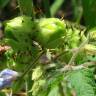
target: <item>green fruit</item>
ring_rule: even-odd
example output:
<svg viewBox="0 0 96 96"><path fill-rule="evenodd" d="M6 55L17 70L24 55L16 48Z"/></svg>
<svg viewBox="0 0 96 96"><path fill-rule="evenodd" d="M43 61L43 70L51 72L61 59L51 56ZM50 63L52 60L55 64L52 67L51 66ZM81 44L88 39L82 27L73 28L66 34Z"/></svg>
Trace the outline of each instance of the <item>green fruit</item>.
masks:
<svg viewBox="0 0 96 96"><path fill-rule="evenodd" d="M26 42L29 37L27 36L31 35L32 37L32 28L34 27L34 23L32 22L31 17L24 16L20 16L15 18L11 20L10 19L7 23L6 21L5 28L5 37L10 38L17 41L21 41L21 40L25 41L26 39Z"/></svg>
<svg viewBox="0 0 96 96"><path fill-rule="evenodd" d="M36 41L37 41L43 46L47 48L54 48L58 46L60 42L60 38L66 34L65 31L65 23L62 21L56 18L42 18L44 19L40 19L40 21L38 23L39 32L37 32L36 37Z"/></svg>
<svg viewBox="0 0 96 96"><path fill-rule="evenodd" d="M33 22L31 19L31 17L24 16L20 16L8 21L5 26L5 37L8 39L10 39L14 41L14 42L17 42L17 44L15 43L15 46L20 46L20 44L23 44L24 46L27 45L25 46L31 45L29 44L33 41L31 41L35 35L35 40L41 44L41 46L48 48L53 48L57 47L60 43L61 41L61 37L65 35L65 23L62 21L56 18L44 18L37 21L39 22ZM11 45L14 47L14 44ZM37 31L38 29L38 33ZM31 40L30 38L31 36Z"/></svg>
<svg viewBox="0 0 96 96"><path fill-rule="evenodd" d="M7 44L8 44L14 49L19 50L23 50L21 51L25 50L28 50L30 48L31 49L32 40L33 34L33 29L35 29L34 26L35 28L35 24L31 19L31 17L25 16L20 16L18 17L17 17L13 19L6 22L5 27L5 31L4 29L5 36L7 40Z"/></svg>

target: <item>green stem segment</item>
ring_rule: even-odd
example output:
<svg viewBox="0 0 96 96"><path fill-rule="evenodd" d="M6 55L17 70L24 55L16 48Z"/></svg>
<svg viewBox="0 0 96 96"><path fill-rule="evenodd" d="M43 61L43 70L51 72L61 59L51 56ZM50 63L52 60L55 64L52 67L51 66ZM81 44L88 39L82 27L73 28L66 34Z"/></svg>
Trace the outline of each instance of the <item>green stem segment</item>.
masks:
<svg viewBox="0 0 96 96"><path fill-rule="evenodd" d="M46 17L51 17L50 8L49 4L49 0L43 0L43 2L45 13Z"/></svg>
<svg viewBox="0 0 96 96"><path fill-rule="evenodd" d="M21 78L25 76L28 72L30 72L33 67L34 69L34 67L38 61L40 57L44 54L44 51L43 51L39 54L41 55L38 55L36 59L29 65L26 65L25 68L26 69L22 75Z"/></svg>
<svg viewBox="0 0 96 96"><path fill-rule="evenodd" d="M32 72L29 72L29 73L26 78L26 90L27 96L32 96L32 92L28 92L31 90L33 81L32 80Z"/></svg>
<svg viewBox="0 0 96 96"><path fill-rule="evenodd" d="M19 79L18 77L18 81L15 85L13 89L14 89L14 93L15 92L19 91L22 87L22 82L24 82L23 77L24 79L24 77L27 73L31 72L32 68L34 68L34 67L38 61L40 57L44 54L44 51L42 51L37 57L30 65L26 65L25 68L26 69L22 75L21 75ZM21 84L21 88L20 86ZM28 85L29 85L29 84L28 83Z"/></svg>
<svg viewBox="0 0 96 96"><path fill-rule="evenodd" d="M23 15L32 16L33 20L35 16L34 15L33 2L32 0L17 0L18 2L19 8L20 6L20 11L21 15Z"/></svg>

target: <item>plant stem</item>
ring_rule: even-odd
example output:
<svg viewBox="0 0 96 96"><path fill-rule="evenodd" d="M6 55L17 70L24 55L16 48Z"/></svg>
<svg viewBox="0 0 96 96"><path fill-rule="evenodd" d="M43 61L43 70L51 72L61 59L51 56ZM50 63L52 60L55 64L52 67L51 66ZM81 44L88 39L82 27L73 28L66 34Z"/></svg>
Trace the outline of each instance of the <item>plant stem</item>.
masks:
<svg viewBox="0 0 96 96"><path fill-rule="evenodd" d="M22 82L24 82L24 76L32 70L32 67L33 69L35 65L36 67L36 64L41 56L45 53L44 52L43 50L37 57L30 65L26 65L25 68L25 70L23 74L18 78L18 82L15 84L14 91L15 92L19 91L22 87ZM18 87L19 85L19 89ZM20 87L20 85L21 85L21 86Z"/></svg>
<svg viewBox="0 0 96 96"><path fill-rule="evenodd" d="M69 65L66 65L62 68L57 70L57 71L64 72L65 72L73 70L77 70L90 67L91 66L95 66L96 64L96 62L87 62L80 65L76 66Z"/></svg>
<svg viewBox="0 0 96 96"><path fill-rule="evenodd" d="M43 0L43 2L45 13L46 17L51 17L50 11L49 0Z"/></svg>
<svg viewBox="0 0 96 96"><path fill-rule="evenodd" d="M31 0L18 0L18 4L20 8L20 11L21 15L33 16L32 17L33 20L35 16L34 17L33 5L33 1Z"/></svg>
<svg viewBox="0 0 96 96"><path fill-rule="evenodd" d="M79 49L78 47L77 49L73 54L68 64L69 65L71 65L74 61L80 51L88 42L88 40L84 40L86 41L82 42L80 46L79 45Z"/></svg>
<svg viewBox="0 0 96 96"><path fill-rule="evenodd" d="M38 61L40 57L44 54L44 51L42 51L37 57L30 65L26 65L25 68L26 69L22 75L21 77L24 77L29 71L30 73L30 69L31 71L33 67L34 69L34 67Z"/></svg>

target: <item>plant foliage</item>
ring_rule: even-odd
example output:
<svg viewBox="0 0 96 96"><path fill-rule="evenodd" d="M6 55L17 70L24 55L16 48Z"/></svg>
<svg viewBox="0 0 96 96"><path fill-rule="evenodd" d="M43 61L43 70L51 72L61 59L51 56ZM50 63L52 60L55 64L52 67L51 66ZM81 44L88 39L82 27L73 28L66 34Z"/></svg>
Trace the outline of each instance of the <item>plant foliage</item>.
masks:
<svg viewBox="0 0 96 96"><path fill-rule="evenodd" d="M17 96L20 93L18 92L23 93L22 92L26 94L26 96L95 96L96 94L96 59L96 28L92 27L95 26L95 18L92 18L90 22L90 16L92 12L93 16L95 16L94 12L91 10L90 6L94 9L93 2L95 6L94 0L91 1L81 0L77 2L76 0L72 0L72 4L74 11L74 16L73 20L77 22L76 24L68 21L59 19L60 18L51 17L51 15L54 17L57 11L63 3L66 3L66 0L58 0L54 1L50 9L50 4L49 0L45 1L45 0L42 1L44 9L45 9L45 14L42 15L42 17L36 18L38 17L34 11L35 7L35 3L31 0L17 0L17 4L20 12L13 18L9 20L4 20L4 22L2 22L3 30L3 35L4 35L0 41L0 70L6 69L6 68L17 71L20 75L17 79L17 80L12 83L13 84L7 87L11 88L6 91L5 89L7 88L5 83L3 82L5 86L1 91L0 96L3 96L2 92L5 94L9 94L9 93ZM76 25L81 21L83 14L85 19L84 19L87 26L85 27L80 25ZM9 0L3 1L1 0L0 3L2 8L6 6L8 4ZM0 80L0 85L2 80L1 75ZM88 28L93 28L89 30L85 30ZM3 77L6 82L5 77ZM77 13L80 11L80 14ZM84 14L83 12L82 10L84 10ZM78 9L81 8L82 6L82 9Z"/></svg>

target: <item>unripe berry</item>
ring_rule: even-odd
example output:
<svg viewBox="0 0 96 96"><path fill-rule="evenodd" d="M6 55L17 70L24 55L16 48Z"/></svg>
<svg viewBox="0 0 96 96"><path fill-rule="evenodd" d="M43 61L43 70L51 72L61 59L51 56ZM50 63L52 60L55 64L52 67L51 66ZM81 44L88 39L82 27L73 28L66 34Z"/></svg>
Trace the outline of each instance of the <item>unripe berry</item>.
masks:
<svg viewBox="0 0 96 96"><path fill-rule="evenodd" d="M38 23L39 32L37 32L36 36L36 40L43 46L47 48L54 48L58 46L60 42L60 38L66 34L65 29L65 23L62 21L56 18L42 18L44 19L40 19L40 21Z"/></svg>

